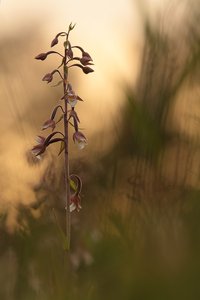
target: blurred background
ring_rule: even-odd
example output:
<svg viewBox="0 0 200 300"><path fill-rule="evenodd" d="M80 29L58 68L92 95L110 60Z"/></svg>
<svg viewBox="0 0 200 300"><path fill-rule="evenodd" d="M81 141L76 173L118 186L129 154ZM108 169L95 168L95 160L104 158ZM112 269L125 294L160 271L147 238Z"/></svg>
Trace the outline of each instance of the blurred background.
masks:
<svg viewBox="0 0 200 300"><path fill-rule="evenodd" d="M200 0L138 0L96 1L32 0L26 1L0 0L0 102L1 106L0 125L2 129L0 143L0 265L0 300L51 300L153 299L200 299L199 279L200 273L200 110L200 98ZM77 105L82 130L88 139L88 146L81 151L70 142L70 171L79 175L83 179L82 210L78 213L72 213L72 243L70 253L64 250L65 207L64 162L62 155L58 157L59 147L55 145L45 153L41 161L34 160L30 152L37 134L41 134L41 126L49 117L53 108L63 94L61 88L42 82L41 78L59 64L59 60L51 55L43 62L33 60L36 55L50 50L50 43L58 32L67 30L70 22L77 24L71 35L71 43L82 47L93 57L95 72L87 75L75 69L70 72L70 80L77 94L85 100ZM62 42L55 49L62 51Z"/></svg>

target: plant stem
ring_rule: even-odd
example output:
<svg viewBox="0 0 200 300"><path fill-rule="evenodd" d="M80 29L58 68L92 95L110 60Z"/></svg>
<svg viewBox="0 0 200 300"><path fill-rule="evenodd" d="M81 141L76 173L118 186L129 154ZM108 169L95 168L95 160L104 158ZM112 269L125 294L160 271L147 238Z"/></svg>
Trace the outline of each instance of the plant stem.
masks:
<svg viewBox="0 0 200 300"><path fill-rule="evenodd" d="M68 130L68 106L67 101L65 98L64 117L64 125L65 145L65 175L66 195L66 235L68 243L68 250L70 249L70 245L71 225L70 206L70 190L69 171L69 155ZM63 69L64 77L63 86L64 94L66 94L67 90L67 83L68 71L66 65L67 55L67 51L65 48L65 53L63 61Z"/></svg>

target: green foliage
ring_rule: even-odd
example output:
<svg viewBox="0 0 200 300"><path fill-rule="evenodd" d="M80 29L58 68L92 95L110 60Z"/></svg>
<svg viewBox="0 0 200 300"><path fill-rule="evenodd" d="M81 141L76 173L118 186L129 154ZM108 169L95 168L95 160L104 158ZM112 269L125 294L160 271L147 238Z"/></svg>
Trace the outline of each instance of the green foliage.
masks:
<svg viewBox="0 0 200 300"><path fill-rule="evenodd" d="M5 253L11 250L13 254L10 258L15 276L15 288L11 293L15 299L36 299L40 300L53 299L72 299L99 300L103 298L108 299L169 299L196 299L195 295L200 295L198 280L200 274L199 253L200 246L199 215L199 191L187 191L183 192L183 198L172 196L171 207L162 202L162 212L151 199L146 202L132 206L126 215L116 211L107 215L108 226L106 231L98 229L98 234L91 229L87 228L86 233L82 236L78 233L77 242L72 247L71 252L66 252L62 249L59 236L55 225L49 215L44 215L36 221L26 210L21 211L21 221L26 220L29 225L29 230L24 229L10 235L1 227L1 237L4 246L1 250L1 257L5 257ZM3 284L5 277L1 276L1 299L8 299ZM87 245L86 249L83 245Z"/></svg>

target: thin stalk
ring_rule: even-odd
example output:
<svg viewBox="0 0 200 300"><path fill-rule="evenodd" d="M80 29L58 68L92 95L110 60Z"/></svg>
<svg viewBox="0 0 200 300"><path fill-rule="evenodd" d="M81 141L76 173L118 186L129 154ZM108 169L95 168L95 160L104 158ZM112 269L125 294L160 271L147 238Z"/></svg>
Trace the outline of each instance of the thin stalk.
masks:
<svg viewBox="0 0 200 300"><path fill-rule="evenodd" d="M63 101L65 102L64 113L64 125L65 145L65 150L64 154L65 158L65 175L66 195L66 235L68 243L68 250L70 249L70 245L71 225L70 206L70 189L69 170L69 152L68 133L68 104L66 99ZM63 61L63 69L64 77L63 86L64 94L66 94L67 90L67 83L66 85L68 75L68 71L66 66L65 65L67 58L67 51L65 48L65 53Z"/></svg>

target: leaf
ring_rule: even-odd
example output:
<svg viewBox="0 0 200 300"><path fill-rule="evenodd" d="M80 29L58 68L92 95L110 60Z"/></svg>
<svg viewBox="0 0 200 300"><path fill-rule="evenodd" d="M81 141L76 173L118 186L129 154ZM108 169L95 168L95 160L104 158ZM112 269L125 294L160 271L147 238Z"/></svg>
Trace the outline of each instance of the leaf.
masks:
<svg viewBox="0 0 200 300"><path fill-rule="evenodd" d="M69 179L70 183L70 187L75 191L77 190L77 187L75 183L72 179Z"/></svg>
<svg viewBox="0 0 200 300"><path fill-rule="evenodd" d="M63 141L61 141L60 148L58 155L58 156L62 153L65 148L65 142Z"/></svg>
<svg viewBox="0 0 200 300"><path fill-rule="evenodd" d="M77 195L80 195L82 188L82 182L81 178L77 175L75 174L71 174L70 177L70 181L71 179L75 185L75 187L74 189ZM71 178L75 178L77 182L76 185L74 182Z"/></svg>

